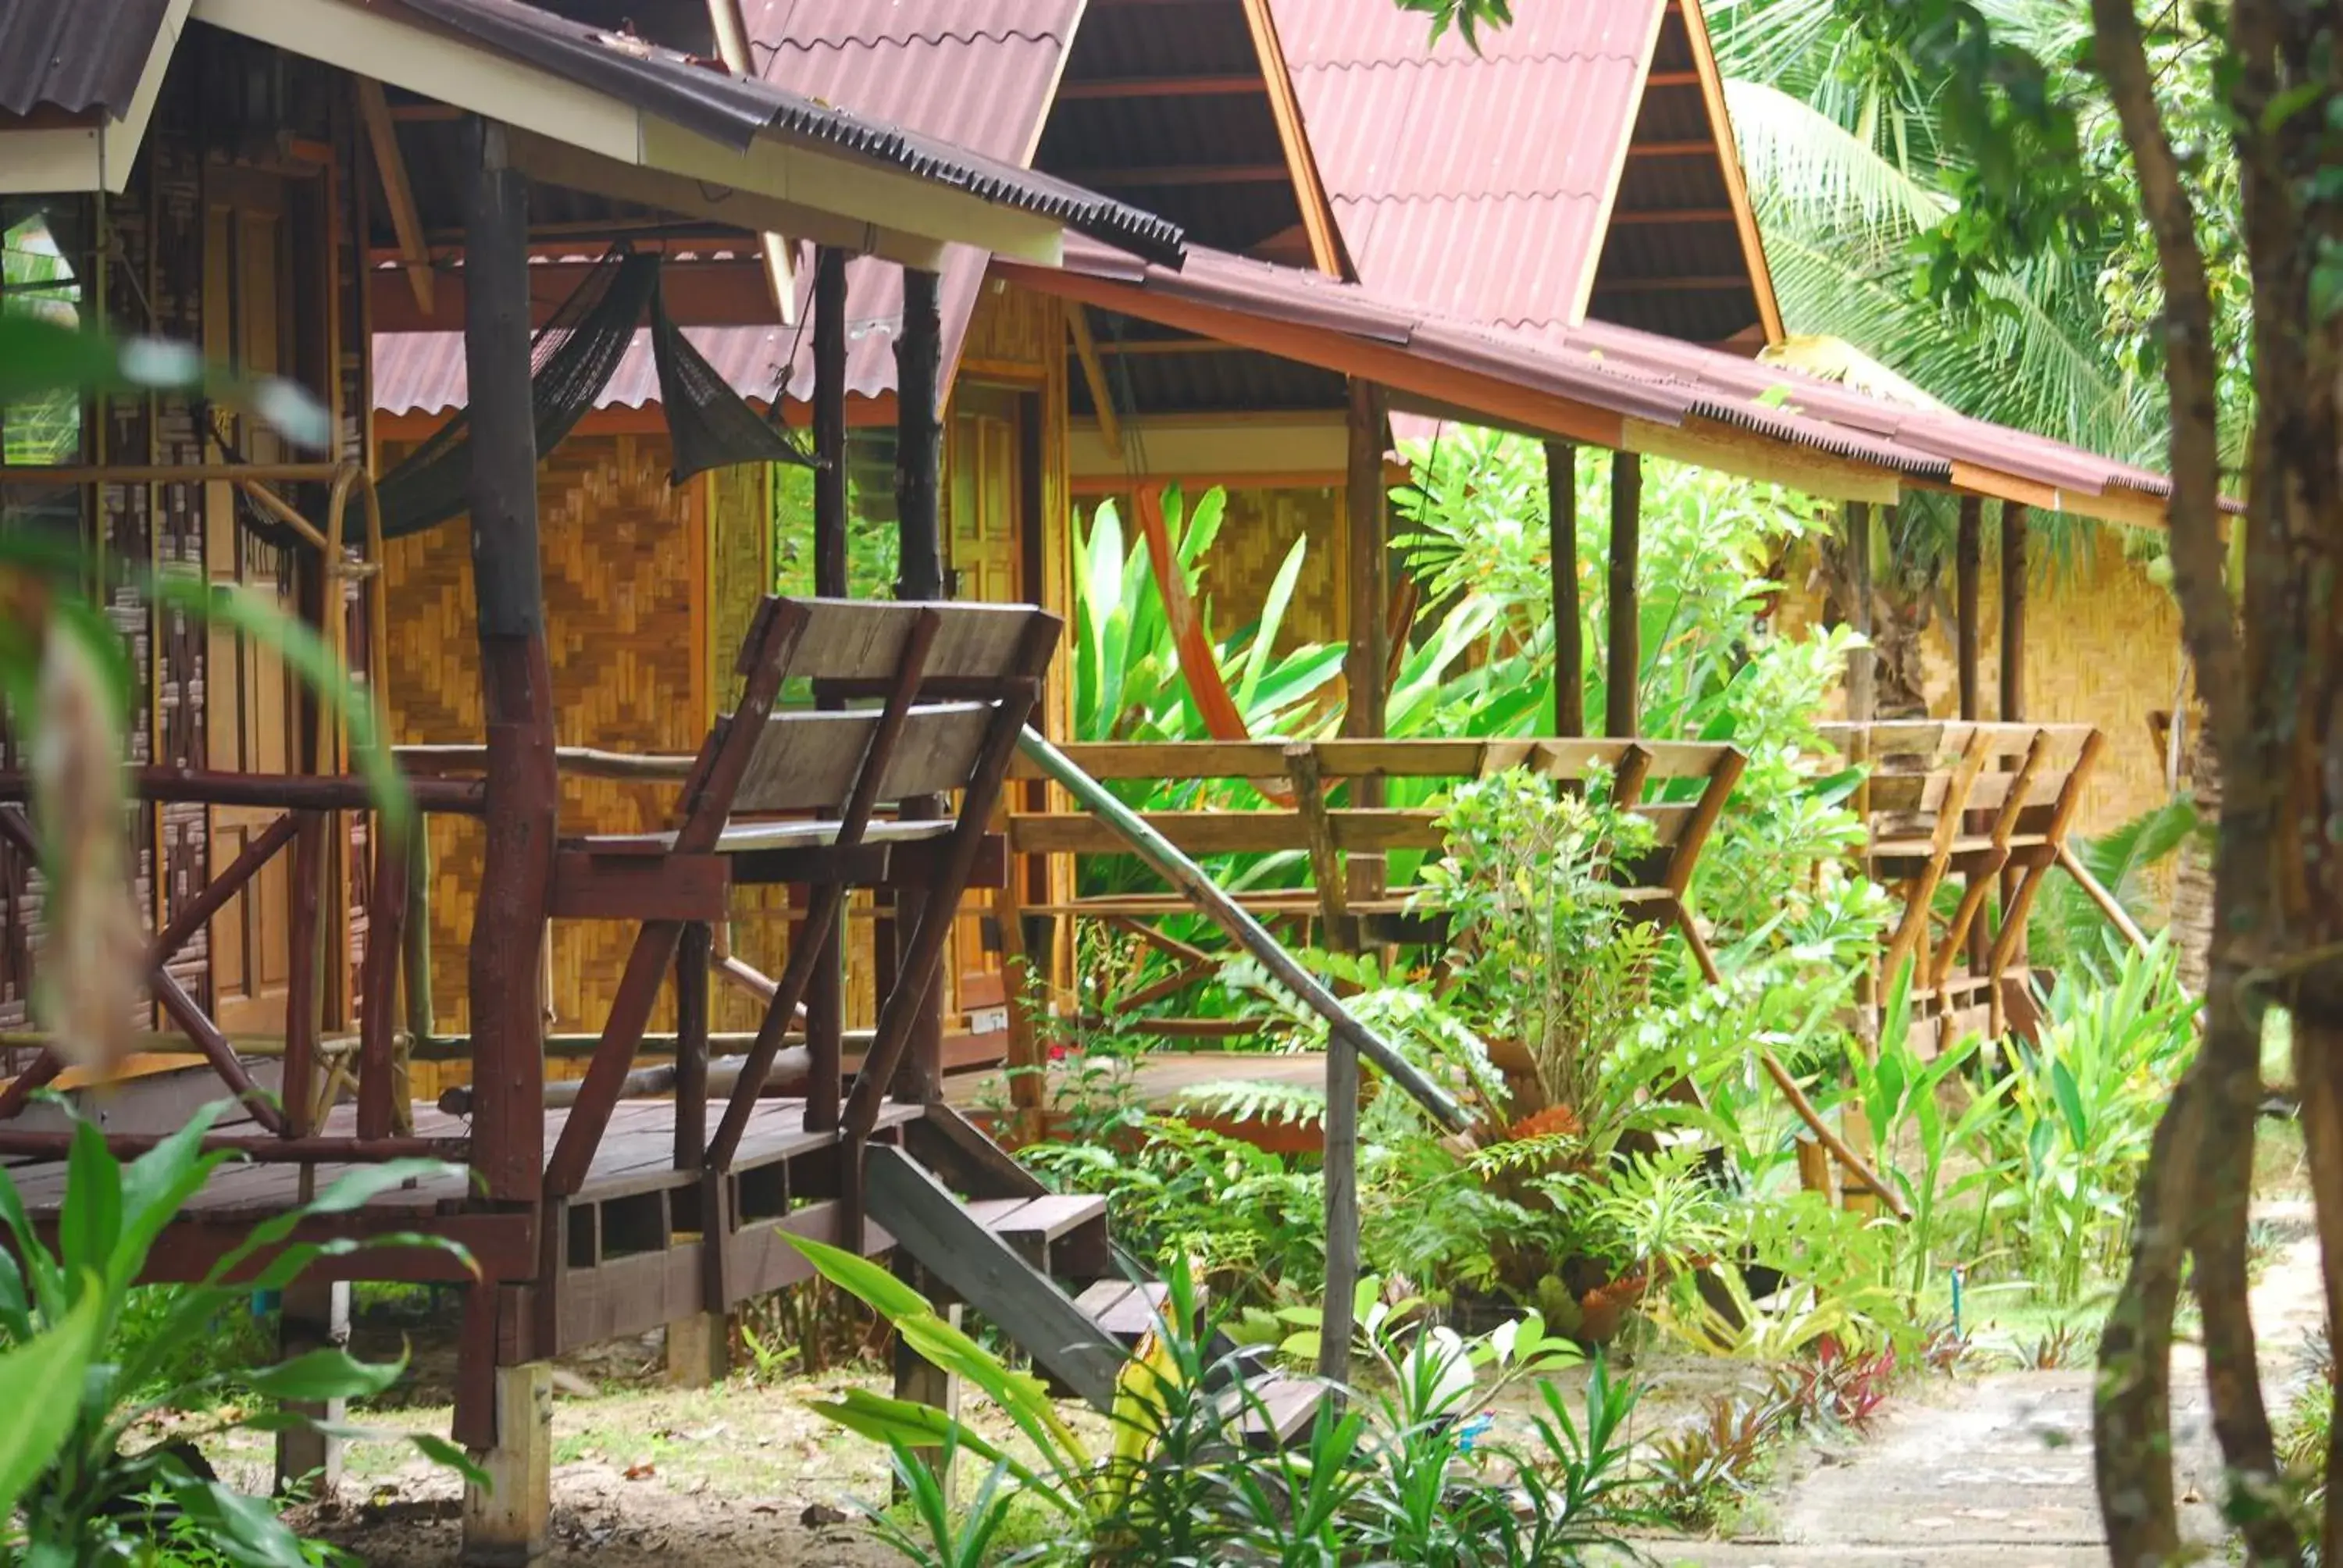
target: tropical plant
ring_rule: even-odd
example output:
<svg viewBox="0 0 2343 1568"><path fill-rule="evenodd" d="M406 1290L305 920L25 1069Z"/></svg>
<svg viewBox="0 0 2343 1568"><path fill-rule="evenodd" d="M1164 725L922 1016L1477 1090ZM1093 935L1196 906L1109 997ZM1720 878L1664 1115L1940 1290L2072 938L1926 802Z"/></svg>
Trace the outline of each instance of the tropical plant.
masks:
<svg viewBox="0 0 2343 1568"><path fill-rule="evenodd" d="M1393 1562L1571 1568L1640 1518L1625 1491L1634 1390L1596 1367L1579 1412L1544 1383L1534 1452L1491 1443L1472 1414L1506 1387L1576 1362L1576 1352L1529 1316L1478 1340L1420 1324L1419 1303L1383 1304L1372 1282L1361 1287L1361 1342L1387 1383L1378 1393L1322 1406L1297 1447L1265 1452L1248 1441L1247 1423L1263 1412L1243 1381L1251 1362L1241 1353L1216 1358L1188 1328L1196 1302L1184 1271L1174 1271L1161 1322L1121 1372L1105 1452L1089 1447L1058 1414L1042 1387L950 1326L881 1267L821 1244L798 1241L816 1268L892 1320L908 1346L980 1389L1023 1441L1015 1452L941 1412L854 1390L817 1407L844 1427L888 1442L909 1506L874 1515L874 1529L914 1563L945 1568L986 1562L1021 1499L1045 1513L1053 1531L1020 1560L1058 1563ZM948 1509L939 1475L963 1454L989 1467L966 1511Z"/></svg>
<svg viewBox="0 0 2343 1568"><path fill-rule="evenodd" d="M2048 994L2038 1047L2011 1040L2006 1115L1987 1120L1981 1130L1991 1157L2012 1171L1986 1207L1990 1221L2026 1278L2056 1306L2073 1306L2094 1276L2116 1267L2128 1241L2133 1192L2158 1117L2197 1047L2197 1004L2178 985L2169 944L2160 939L2148 951L2127 954L2112 985L2056 987Z"/></svg>
<svg viewBox="0 0 2343 1568"><path fill-rule="evenodd" d="M5 1171L0 1171L0 1216L11 1245L0 1252L0 1342L12 1347L0 1365L0 1394L24 1416L0 1442L2 1496L22 1509L26 1568L78 1568L105 1533L98 1523L120 1502L159 1491L236 1562L296 1568L306 1561L298 1542L270 1508L193 1473L185 1457L192 1442L226 1430L330 1429L337 1437L388 1435L327 1428L297 1406L381 1393L403 1373L404 1363L362 1363L339 1348L320 1348L259 1370L211 1369L182 1382L162 1378L176 1344L201 1337L214 1320L257 1292L282 1290L318 1261L358 1251L357 1241L296 1242L290 1240L305 1221L352 1211L378 1193L451 1169L434 1161L397 1161L354 1170L312 1201L260 1223L175 1298L166 1329L121 1355L113 1351L126 1301L156 1242L183 1206L231 1156L200 1147L223 1107L210 1107L127 1167L116 1163L94 1123L76 1122L54 1250L35 1227ZM208 1408L209 1418L166 1442L134 1447L132 1435L158 1412ZM445 1440L417 1434L407 1439L432 1459L478 1473ZM462 1250L443 1240L404 1234L377 1238L371 1245Z"/></svg>
<svg viewBox="0 0 2343 1568"><path fill-rule="evenodd" d="M1447 846L1443 859L1424 869L1413 906L1445 914L1452 923L1447 969L1453 1005L1484 1039L1508 1040L1524 1055L1534 1074L1537 1102L1514 1105L1517 1115L1554 1106L1569 1106L1585 1127L1602 1060L1644 1001L1645 974L1658 940L1654 928L1634 919L1622 904L1621 880L1653 842L1649 819L1587 796L1560 792L1523 770L1513 769L1459 787L1440 819ZM1587 1128L1592 1144L1605 1151L1617 1130Z"/></svg>
<svg viewBox="0 0 2343 1568"><path fill-rule="evenodd" d="M1075 708L1077 738L1085 740L1214 739L1192 684L1201 673L1182 671L1181 638L1145 543L1127 541L1119 506L1110 498L1095 506L1087 530L1076 528ZM1205 562L1226 514L1226 492L1214 486L1188 506L1175 485L1161 497L1172 561L1204 627L1204 642L1217 660L1248 734L1298 736L1322 729L1333 712L1332 689L1346 650L1312 643L1280 655L1275 649L1306 555L1307 540L1297 540L1282 563L1258 618L1222 641L1211 636L1210 604L1203 595Z"/></svg>

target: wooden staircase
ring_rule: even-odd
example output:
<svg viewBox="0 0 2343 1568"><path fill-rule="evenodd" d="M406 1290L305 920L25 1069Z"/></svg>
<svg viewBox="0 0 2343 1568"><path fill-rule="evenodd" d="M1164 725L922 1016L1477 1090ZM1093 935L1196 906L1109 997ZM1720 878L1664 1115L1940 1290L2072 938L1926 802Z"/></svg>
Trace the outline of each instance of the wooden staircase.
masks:
<svg viewBox="0 0 2343 1568"><path fill-rule="evenodd" d="M893 1237L898 1250L925 1271L932 1294L963 1303L984 1316L1031 1357L1037 1372L1102 1412L1111 1411L1117 1381L1131 1349L1155 1327L1170 1294L1164 1282L1145 1276L1109 1240L1106 1200L1094 1195L1053 1193L978 1131L949 1109L931 1107L928 1116L908 1127L905 1149L873 1144L865 1157L865 1199L870 1221ZM1203 1349L1209 1377L1249 1442L1289 1444L1308 1430L1324 1396L1321 1384L1274 1372L1217 1334Z"/></svg>

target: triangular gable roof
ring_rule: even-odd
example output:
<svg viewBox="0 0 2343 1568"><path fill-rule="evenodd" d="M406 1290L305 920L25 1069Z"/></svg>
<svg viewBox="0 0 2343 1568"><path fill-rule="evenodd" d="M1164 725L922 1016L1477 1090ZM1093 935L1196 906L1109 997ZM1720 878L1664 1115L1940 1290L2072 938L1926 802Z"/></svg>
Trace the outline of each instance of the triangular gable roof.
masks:
<svg viewBox="0 0 2343 1568"><path fill-rule="evenodd" d="M1313 149L1350 253L1363 280L1491 326L1550 335L1592 317L1702 342L1778 340L1780 322L1698 0L1554 0L1517 6L1511 25L1483 31L1478 55L1453 35L1427 48L1423 14L1350 0L1271 0Z"/></svg>

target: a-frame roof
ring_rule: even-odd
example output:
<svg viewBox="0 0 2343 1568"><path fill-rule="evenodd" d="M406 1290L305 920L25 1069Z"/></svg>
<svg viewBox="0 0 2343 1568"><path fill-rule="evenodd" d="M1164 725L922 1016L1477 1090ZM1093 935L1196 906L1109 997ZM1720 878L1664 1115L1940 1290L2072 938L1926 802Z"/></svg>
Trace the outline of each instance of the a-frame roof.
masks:
<svg viewBox="0 0 2343 1568"><path fill-rule="evenodd" d="M1781 337L1780 321L1698 0L1544 0L1517 6L1512 25L1483 32L1478 55L1453 35L1427 48L1423 15L1354 0L1271 0L1307 129L1349 253L1362 280L1491 326L1549 336L1592 318L1698 342L1758 345Z"/></svg>

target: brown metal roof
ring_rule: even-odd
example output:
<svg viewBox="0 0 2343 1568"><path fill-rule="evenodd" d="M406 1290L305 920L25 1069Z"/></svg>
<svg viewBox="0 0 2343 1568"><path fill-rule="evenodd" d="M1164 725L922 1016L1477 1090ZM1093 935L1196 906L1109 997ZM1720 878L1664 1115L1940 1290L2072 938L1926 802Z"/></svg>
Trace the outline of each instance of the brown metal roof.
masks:
<svg viewBox="0 0 2343 1568"><path fill-rule="evenodd" d="M754 55L765 85L850 115L896 123L1008 166L1031 156L1080 7L1080 0L897 0L880 6L863 0L748 0L743 8ZM376 405L386 413L433 413L461 407L465 399L460 333L382 334L376 338ZM848 395L874 398L894 389L893 347L901 321L900 271L882 261L850 262ZM761 326L688 331L736 391L753 398L770 397L777 365L789 364L792 397L806 399L812 379L810 331ZM987 256L967 246L947 247L939 291L946 366L955 363L980 286ZM632 408L657 403L659 393L646 343L639 342L618 367L598 407ZM809 266L799 266L798 320L809 319Z"/></svg>
<svg viewBox="0 0 2343 1568"><path fill-rule="evenodd" d="M1733 216L1734 192L1718 147L1732 146L1699 79L1704 60L1681 0L1550 0L1516 7L1512 25L1485 32L1478 55L1453 35L1428 47L1423 15L1352 0L1271 0L1312 147L1360 278L1475 320L1540 334L1564 328L1588 315L1711 343L1763 325L1771 294ZM1614 214L1669 215L1664 223L1615 221Z"/></svg>
<svg viewBox="0 0 2343 1568"><path fill-rule="evenodd" d="M169 0L0 0L0 112L22 116L45 105L74 114L101 113L118 119L126 113L159 37Z"/></svg>
<svg viewBox="0 0 2343 1568"><path fill-rule="evenodd" d="M1178 274L1089 243L1071 242L1062 271L998 262L1021 284L1185 331L1198 332L1381 382L1421 405L1614 447L1634 447L1634 421L1700 433L1745 432L1791 455L1800 450L1831 455L1904 482L1951 487L2127 521L2151 521L2154 509L2136 498L2169 493L2161 476L2044 438L1944 411L1896 403L1727 352L1598 321L1534 336L1495 329L1420 307L1388 291L1193 246Z"/></svg>
<svg viewBox="0 0 2343 1568"><path fill-rule="evenodd" d="M764 80L733 75L716 65L563 18L517 0L403 0L419 15L540 67L718 140L745 148L759 134L771 133L855 155L1008 207L1057 219L1068 227L1177 265L1183 238L1177 226L1148 212L1023 167L1022 164L954 145L934 134L899 126L835 102L821 102L773 78L771 65ZM946 91L940 84L920 81L921 93Z"/></svg>

